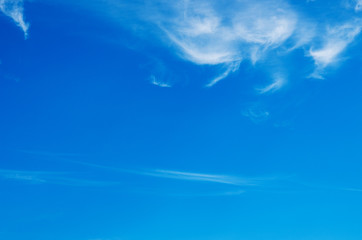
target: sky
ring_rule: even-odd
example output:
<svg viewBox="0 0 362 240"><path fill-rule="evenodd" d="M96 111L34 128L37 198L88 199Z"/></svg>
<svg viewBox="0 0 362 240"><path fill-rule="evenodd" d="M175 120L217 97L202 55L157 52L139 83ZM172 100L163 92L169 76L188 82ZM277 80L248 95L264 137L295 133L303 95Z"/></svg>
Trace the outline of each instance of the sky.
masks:
<svg viewBox="0 0 362 240"><path fill-rule="evenodd" d="M258 0L235 0L225 1L207 0L153 1L139 0L0 0L0 239L11 240L238 240L362 240L362 93L362 0Z"/></svg>

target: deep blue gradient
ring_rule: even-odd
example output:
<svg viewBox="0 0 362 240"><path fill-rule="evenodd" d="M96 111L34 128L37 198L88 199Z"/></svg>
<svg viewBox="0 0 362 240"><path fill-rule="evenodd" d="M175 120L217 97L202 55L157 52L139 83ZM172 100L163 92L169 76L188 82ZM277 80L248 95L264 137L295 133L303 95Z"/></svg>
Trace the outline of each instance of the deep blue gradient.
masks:
<svg viewBox="0 0 362 240"><path fill-rule="evenodd" d="M306 58L302 48L266 64L270 66L281 60L291 76L283 88L272 94L257 94L255 88L268 82L269 67L242 62L238 71L210 88L204 87L208 80L219 73L219 69L206 65L198 66L179 57L168 45L152 36L138 36L130 30L79 6L33 1L24 3L26 19L30 23L29 36L25 41L22 31L6 15L0 17L0 239L13 240L27 239L42 240L221 240L360 240L362 236L362 124L362 54L361 36L357 36L344 53L343 59L328 70L324 80L305 77L314 69L313 60ZM211 181L179 179L147 173L158 169L181 172L233 176L259 181L254 185L225 184ZM339 20L332 14L321 14L318 5L327 2L317 0L315 9L299 3L295 8L323 19ZM149 83L152 73L174 81L172 87L160 87ZM268 112L269 116L247 117L244 110Z"/></svg>

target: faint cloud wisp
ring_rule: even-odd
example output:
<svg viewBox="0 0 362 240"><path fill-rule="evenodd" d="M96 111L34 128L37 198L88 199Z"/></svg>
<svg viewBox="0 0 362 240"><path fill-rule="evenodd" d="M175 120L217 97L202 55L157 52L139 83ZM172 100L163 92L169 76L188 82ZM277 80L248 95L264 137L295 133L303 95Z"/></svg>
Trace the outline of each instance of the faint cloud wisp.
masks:
<svg viewBox="0 0 362 240"><path fill-rule="evenodd" d="M157 78L153 75L151 75L150 78L150 83L156 86L162 87L164 88L168 88L172 87L172 85L168 83L164 82L163 82Z"/></svg>
<svg viewBox="0 0 362 240"><path fill-rule="evenodd" d="M211 174L197 173L180 171L166 170L157 169L150 171L138 172L142 175L164 178L183 180L194 181L207 182L220 183L232 185L243 186L249 186L258 185L266 179L259 178L261 179L255 178L243 178L234 176L226 175Z"/></svg>
<svg viewBox="0 0 362 240"><path fill-rule="evenodd" d="M274 92L278 90L284 85L285 81L284 79L280 77L276 77L272 83L264 87L256 89L259 94L262 94Z"/></svg>
<svg viewBox="0 0 362 240"><path fill-rule="evenodd" d="M5 15L9 17L21 28L24 33L25 38L27 38L29 25L26 21L25 23L23 12L24 12L23 4L24 4L23 0L0 0L0 11Z"/></svg>

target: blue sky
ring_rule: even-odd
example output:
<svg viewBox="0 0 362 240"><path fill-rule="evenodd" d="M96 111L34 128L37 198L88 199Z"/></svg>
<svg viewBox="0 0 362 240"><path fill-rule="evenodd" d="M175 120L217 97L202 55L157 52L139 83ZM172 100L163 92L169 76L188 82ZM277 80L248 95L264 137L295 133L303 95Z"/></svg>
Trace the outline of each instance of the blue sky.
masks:
<svg viewBox="0 0 362 240"><path fill-rule="evenodd" d="M0 0L0 239L73 240L185 240L360 240L362 236L362 152L362 81L362 2L358 0L311 1L261 0L218 1L190 0L177 1L55 0Z"/></svg>

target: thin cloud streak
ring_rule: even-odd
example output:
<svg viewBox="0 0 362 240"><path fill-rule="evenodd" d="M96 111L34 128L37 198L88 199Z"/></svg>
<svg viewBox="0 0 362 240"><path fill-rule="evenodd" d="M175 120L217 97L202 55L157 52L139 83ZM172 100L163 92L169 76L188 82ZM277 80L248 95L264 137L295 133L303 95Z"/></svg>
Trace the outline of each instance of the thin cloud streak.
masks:
<svg viewBox="0 0 362 240"><path fill-rule="evenodd" d="M65 161L70 163L77 164L85 166L92 168L121 173L127 174L147 176L162 178L204 182L219 183L238 186L255 186L262 185L264 182L277 180L277 177L242 177L229 175L213 174L199 173L182 171L161 169L135 170L126 169L109 166L99 165L101 164L95 164L83 161L74 160L57 156L57 155L62 156L66 154L58 153L39 152L33 151L26 151L29 153L42 156L51 157L55 160L59 161Z"/></svg>
<svg viewBox="0 0 362 240"><path fill-rule="evenodd" d="M92 186L108 186L121 184L117 182L91 180L74 177L69 177L70 172L61 172L39 171L24 171L18 170L0 169L0 178L10 181L16 181L29 183L34 184L50 184L72 186L77 186L81 187Z"/></svg>
<svg viewBox="0 0 362 240"><path fill-rule="evenodd" d="M254 178L243 178L235 176L226 175L210 174L198 173L179 171L157 169L150 171L138 172L138 174L162 178L174 179L192 181L209 182L226 184L240 186L253 186L260 185L263 181L272 180L274 179Z"/></svg>
<svg viewBox="0 0 362 240"><path fill-rule="evenodd" d="M237 190L233 191L216 192L204 193L198 193L186 194L188 193L180 194L167 194L167 196L176 197L193 197L191 198L198 197L232 197L239 196L245 193L247 191L241 190Z"/></svg>
<svg viewBox="0 0 362 240"><path fill-rule="evenodd" d="M284 79L280 77L277 77L272 83L262 88L258 88L256 89L259 94L263 94L277 91L278 90L284 85Z"/></svg>
<svg viewBox="0 0 362 240"><path fill-rule="evenodd" d="M25 181L33 183L44 183L47 181L42 177L44 176L51 175L55 173L46 172L28 171L20 171L14 170L0 169L0 177L4 179L12 180Z"/></svg>
<svg viewBox="0 0 362 240"><path fill-rule="evenodd" d="M240 65L240 61L238 62L232 63L227 67L226 71L221 74L210 81L211 82L207 84L206 87L211 87L217 83L221 80L227 77L228 77L229 74L235 72L239 69Z"/></svg>
<svg viewBox="0 0 362 240"><path fill-rule="evenodd" d="M200 196L234 196L242 194L248 191L255 191L272 192L279 191L290 192L294 189L299 189L304 186L310 189L314 189L337 190L355 192L362 192L362 190L357 188L340 188L324 186L292 180L290 176L252 177L242 177L233 175L219 174L212 174L191 172L174 170L159 169L137 170L133 170L118 168L110 166L106 166L82 161L72 160L63 157L59 158L56 156L73 155L81 156L81 154L69 154L31 151L22 151L32 154L43 156L51 157L58 161L64 161L106 171L134 175L158 178L170 179L193 182L222 184L237 187L242 187L246 189L240 189L228 191L200 194ZM78 178L71 178L67 176L67 172L16 171L12 170L4 170L0 169L0 178L4 178L9 180L13 180L37 183L43 183L74 186L109 186L120 185L121 182L98 181L86 180ZM196 194L188 195L182 194L176 196L199 196Z"/></svg>

